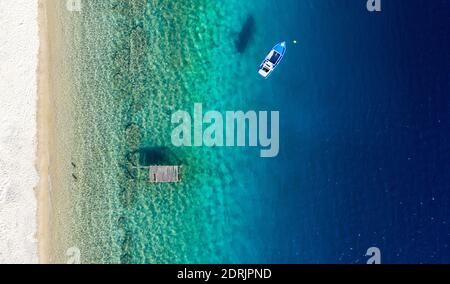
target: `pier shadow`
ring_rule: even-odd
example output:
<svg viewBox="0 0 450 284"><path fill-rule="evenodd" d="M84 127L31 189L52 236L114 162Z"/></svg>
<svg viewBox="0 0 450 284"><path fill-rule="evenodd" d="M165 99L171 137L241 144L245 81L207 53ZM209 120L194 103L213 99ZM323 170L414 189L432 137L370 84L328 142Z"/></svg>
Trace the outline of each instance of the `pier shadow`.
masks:
<svg viewBox="0 0 450 284"><path fill-rule="evenodd" d="M176 165L180 163L180 161L173 151L172 151L167 147L144 147L130 153L128 157L128 161L134 166L141 167L147 167L153 165Z"/></svg>
<svg viewBox="0 0 450 284"><path fill-rule="evenodd" d="M241 29L241 30L235 42L236 50L240 53L244 53L245 51L248 47L253 37L256 27L256 23L254 17L251 15L249 15Z"/></svg>

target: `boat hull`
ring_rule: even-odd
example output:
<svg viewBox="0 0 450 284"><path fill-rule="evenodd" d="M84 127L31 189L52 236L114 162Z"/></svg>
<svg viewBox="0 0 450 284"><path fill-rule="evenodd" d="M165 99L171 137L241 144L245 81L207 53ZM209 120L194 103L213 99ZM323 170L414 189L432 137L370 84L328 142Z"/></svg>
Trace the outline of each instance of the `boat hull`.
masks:
<svg viewBox="0 0 450 284"><path fill-rule="evenodd" d="M280 63L282 60L286 52L286 44L287 43L283 42L274 46L261 64L258 72L263 78L267 79L273 72Z"/></svg>

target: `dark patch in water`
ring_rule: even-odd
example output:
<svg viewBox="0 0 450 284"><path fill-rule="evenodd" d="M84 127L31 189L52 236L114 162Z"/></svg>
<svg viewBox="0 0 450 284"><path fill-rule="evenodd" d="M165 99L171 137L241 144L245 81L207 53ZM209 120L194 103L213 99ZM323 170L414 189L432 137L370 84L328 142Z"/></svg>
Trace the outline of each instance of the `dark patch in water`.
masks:
<svg viewBox="0 0 450 284"><path fill-rule="evenodd" d="M179 163L179 159L175 155L169 148L165 147L144 147L134 152L133 151L127 160L135 166L140 166L161 165L176 165Z"/></svg>
<svg viewBox="0 0 450 284"><path fill-rule="evenodd" d="M122 250L120 258L121 259L121 263L132 263L133 258L132 256L132 252L133 246L132 248L133 240L133 236L130 234L132 233L126 233L124 239L122 243Z"/></svg>
<svg viewBox="0 0 450 284"><path fill-rule="evenodd" d="M235 43L236 44L236 48L239 53L244 53L247 48L253 37L254 31L255 33L256 23L254 17L251 15L249 15L246 20L241 30Z"/></svg>

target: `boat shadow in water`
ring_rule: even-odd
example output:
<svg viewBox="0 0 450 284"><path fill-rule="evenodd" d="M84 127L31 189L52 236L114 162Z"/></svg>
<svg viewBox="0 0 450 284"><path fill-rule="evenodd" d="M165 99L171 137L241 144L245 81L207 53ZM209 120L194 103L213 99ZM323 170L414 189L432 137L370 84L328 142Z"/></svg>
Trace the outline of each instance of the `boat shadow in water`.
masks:
<svg viewBox="0 0 450 284"><path fill-rule="evenodd" d="M256 29L256 23L254 17L251 15L249 15L241 29L241 30L235 42L236 48L236 50L240 53L244 53L248 46L252 40Z"/></svg>

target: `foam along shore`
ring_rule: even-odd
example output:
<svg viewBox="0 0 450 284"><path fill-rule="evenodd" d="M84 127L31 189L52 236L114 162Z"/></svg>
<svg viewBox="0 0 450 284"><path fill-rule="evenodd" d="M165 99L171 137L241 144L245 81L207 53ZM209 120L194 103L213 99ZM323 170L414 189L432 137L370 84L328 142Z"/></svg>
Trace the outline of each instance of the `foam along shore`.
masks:
<svg viewBox="0 0 450 284"><path fill-rule="evenodd" d="M0 263L38 263L37 242L37 202L34 189L38 182L38 174L35 166L37 150L37 123L36 119L37 107L37 71L39 46L38 23L38 0L16 0L12 1L0 0L0 63L0 206Z"/></svg>

